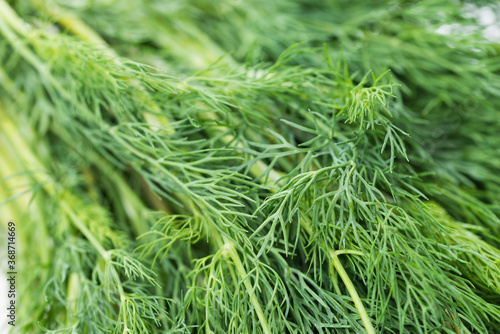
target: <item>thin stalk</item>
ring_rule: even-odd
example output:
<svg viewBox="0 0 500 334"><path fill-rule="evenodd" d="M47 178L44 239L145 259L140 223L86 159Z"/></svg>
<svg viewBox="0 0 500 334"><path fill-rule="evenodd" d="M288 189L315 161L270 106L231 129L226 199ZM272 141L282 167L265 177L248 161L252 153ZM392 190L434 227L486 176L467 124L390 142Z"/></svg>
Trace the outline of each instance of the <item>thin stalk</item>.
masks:
<svg viewBox="0 0 500 334"><path fill-rule="evenodd" d="M347 273L339 260L338 255L344 254L348 254L359 255L363 256L364 254L360 252L351 250L339 250L334 252L330 253L330 257L333 265L339 274L347 289L353 301L368 334L376 334L375 330L359 296Z"/></svg>
<svg viewBox="0 0 500 334"><path fill-rule="evenodd" d="M245 287L251 298L251 302L254 307L262 327L264 334L271 334L271 332L268 325L260 304L255 293L253 291L248 275L240 258L236 250L234 243L226 238L223 239L225 243L223 247L227 250L234 262L240 275L240 276L244 278L244 283Z"/></svg>
<svg viewBox="0 0 500 334"><path fill-rule="evenodd" d="M28 32L30 28L26 23L21 20L17 14L4 0L0 0L0 14L2 18L6 22L18 33L22 35L26 34L27 30Z"/></svg>
<svg viewBox="0 0 500 334"><path fill-rule="evenodd" d="M242 261L236 250L236 247L233 241L226 236L221 234L218 230L212 229L213 234L211 238L212 242L229 255L235 264L239 275L243 280L246 290L250 297L250 300L254 308L264 333L267 334L271 334L271 332L263 311L249 280L249 278ZM184 200L190 201L190 210L195 214L199 214L192 201L185 197ZM231 266L230 268L232 275L233 273ZM207 322L207 329L210 330Z"/></svg>
<svg viewBox="0 0 500 334"><path fill-rule="evenodd" d="M67 299L68 303L67 312L67 322L69 327L77 324L79 320L72 320L72 314L76 314L77 310L77 300L80 294L80 283L79 274L73 271L69 276L67 291Z"/></svg>
<svg viewBox="0 0 500 334"><path fill-rule="evenodd" d="M8 176L15 174L16 170L12 165L12 161L5 156L4 153L8 148L8 146L4 144L0 137L2 148L0 151L1 162L0 165L0 181L2 185L0 188L0 215L5 218L2 222L6 230L8 221L12 220L16 221L19 220L19 213L24 211L20 208L27 208L30 201L23 196L18 197L16 194L14 201L11 193L7 190L21 185L19 178L17 181L13 178ZM18 201L22 201L22 205L18 205Z"/></svg>
<svg viewBox="0 0 500 334"><path fill-rule="evenodd" d="M17 150L25 164L33 167L37 171L30 174L36 181L42 184L45 191L51 196L55 196L58 191L51 183L45 180L43 170L44 170L43 165L34 155L29 148L28 144L24 140L18 133L14 124L2 113L0 113L3 117L3 119L0 123L0 127L10 142L16 144ZM89 241L103 258L107 260L109 259L109 254L80 219L71 208L66 199L63 196L60 204L63 210L66 212L73 222L75 226Z"/></svg>
<svg viewBox="0 0 500 334"><path fill-rule="evenodd" d="M75 213L69 204L68 204L64 198L60 203L61 206L66 213L71 219L71 220L75 226L85 237L92 245L98 252L105 261L110 261L110 254L101 244L95 237L80 218Z"/></svg>
<svg viewBox="0 0 500 334"><path fill-rule="evenodd" d="M32 0L33 4L47 14L56 22L60 24L72 34L78 36L84 40L91 42L95 44L103 47L103 51L107 54L111 56L115 55L114 51L106 47L107 43L91 28L82 21L77 17L68 13L62 13L54 9L55 5L50 5L50 7L41 0Z"/></svg>

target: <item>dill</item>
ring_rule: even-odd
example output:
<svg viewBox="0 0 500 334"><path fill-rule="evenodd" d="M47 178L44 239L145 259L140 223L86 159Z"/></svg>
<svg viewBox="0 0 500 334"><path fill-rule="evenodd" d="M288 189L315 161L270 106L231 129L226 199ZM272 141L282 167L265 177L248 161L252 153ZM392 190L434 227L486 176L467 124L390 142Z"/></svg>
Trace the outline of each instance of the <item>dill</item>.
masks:
<svg viewBox="0 0 500 334"><path fill-rule="evenodd" d="M476 5L448 1L392 2L293 1L221 2L140 2L0 1L0 166L2 215L17 219L21 243L19 316L16 330L31 333L494 333L500 323L500 171L498 45L482 37L484 28L465 12ZM466 32L439 33L444 23L469 27Z"/></svg>

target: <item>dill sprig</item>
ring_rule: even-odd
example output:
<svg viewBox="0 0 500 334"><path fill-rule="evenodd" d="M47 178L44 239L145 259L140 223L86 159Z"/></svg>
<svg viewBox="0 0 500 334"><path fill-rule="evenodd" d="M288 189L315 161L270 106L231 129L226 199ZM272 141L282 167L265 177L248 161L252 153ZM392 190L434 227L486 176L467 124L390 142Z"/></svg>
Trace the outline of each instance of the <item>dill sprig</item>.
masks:
<svg viewBox="0 0 500 334"><path fill-rule="evenodd" d="M3 146L1 175L9 190L1 191L9 216L29 207L25 218L34 229L23 229L22 239L26 244L40 235L40 240L23 256L25 268L35 267L33 279L25 284L20 300L35 300L22 306L22 327L25 332L146 333L156 332L333 333L361 332L440 333L489 333L500 323L499 288L499 191L496 125L498 71L494 44L483 39L479 25L464 37L457 34L443 35L435 30L444 23L475 24L459 4L440 1L403 4L267 1L261 4L191 1L176 5L159 2L90 2L80 7L68 2L14 2L11 6L0 0L1 120ZM29 205L26 193L34 197Z"/></svg>

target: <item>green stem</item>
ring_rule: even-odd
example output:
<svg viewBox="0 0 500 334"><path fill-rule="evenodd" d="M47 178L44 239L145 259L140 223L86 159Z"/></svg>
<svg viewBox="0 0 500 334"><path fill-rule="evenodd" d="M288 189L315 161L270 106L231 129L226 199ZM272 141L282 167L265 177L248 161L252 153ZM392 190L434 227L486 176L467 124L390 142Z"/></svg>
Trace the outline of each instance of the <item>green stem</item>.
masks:
<svg viewBox="0 0 500 334"><path fill-rule="evenodd" d="M68 326L72 326L77 324L78 320L73 317L77 314L77 300L81 293L80 288L80 282L79 273L73 271L69 276L68 284L67 289L67 299L68 303L67 310L67 318Z"/></svg>
<svg viewBox="0 0 500 334"><path fill-rule="evenodd" d="M375 330L359 296L353 284L344 268L339 260L338 255L345 254L362 255L364 254L358 251L346 250L338 250L330 253L330 258L333 265L339 274L347 289L354 303L357 310L360 315L361 319L368 334L376 334Z"/></svg>
<svg viewBox="0 0 500 334"><path fill-rule="evenodd" d="M21 20L17 14L4 0L0 0L0 14L3 20L9 24L16 32L22 35L29 31L29 26Z"/></svg>
<svg viewBox="0 0 500 334"><path fill-rule="evenodd" d="M85 224L71 208L71 206L63 199L60 203L61 206L66 213L71 219L71 220L75 226L85 237L106 261L110 260L110 255L104 248L87 227Z"/></svg>
<svg viewBox="0 0 500 334"><path fill-rule="evenodd" d="M224 237L224 248L226 249L233 260L241 277L244 279L244 284L247 291L250 296L251 302L254 307L262 327L264 334L271 334L271 332L268 325L260 304L257 298L256 294L253 290L247 273L241 260L236 250L235 245L231 241Z"/></svg>

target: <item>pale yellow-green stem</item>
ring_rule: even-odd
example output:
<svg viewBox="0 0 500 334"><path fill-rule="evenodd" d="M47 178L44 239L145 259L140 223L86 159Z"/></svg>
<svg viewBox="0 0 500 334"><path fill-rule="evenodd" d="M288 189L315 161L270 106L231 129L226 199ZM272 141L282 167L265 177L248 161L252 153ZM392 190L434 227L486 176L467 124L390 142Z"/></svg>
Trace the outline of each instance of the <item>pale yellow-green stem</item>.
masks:
<svg viewBox="0 0 500 334"><path fill-rule="evenodd" d="M221 249L223 255L227 254L233 261L235 266L238 273L244 280L244 285L246 290L250 297L250 300L254 308L262 328L263 334L271 334L271 332L263 311L254 289L252 287L249 279L248 274L243 263L240 258L235 244L225 236L219 234L221 233L214 233L214 242L219 245L219 249ZM208 319L207 322L207 334L212 332L208 325ZM229 267L232 275L234 275L233 271L231 267ZM211 315L207 314L207 319ZM209 277L209 282L211 279Z"/></svg>
<svg viewBox="0 0 500 334"><path fill-rule="evenodd" d="M368 334L374 334L376 333L370 319L364 306L353 284L342 265L338 259L338 255L343 254L351 254L363 256L365 255L361 252L352 250L340 250L334 251L330 249L330 247L322 243L321 247L329 254L329 259L339 274L347 289L359 313L364 326ZM302 217L305 219L301 219L301 227L311 236L313 232L311 224L307 217ZM340 290L335 275L332 279L336 292L340 294Z"/></svg>
<svg viewBox="0 0 500 334"><path fill-rule="evenodd" d="M24 22L19 18L17 14L4 0L0 0L0 11L1 19L11 26L18 34L24 35L31 30L30 26Z"/></svg>
<svg viewBox="0 0 500 334"><path fill-rule="evenodd" d="M260 322L262 325L263 332L266 334L271 334L270 330L259 302L255 293L252 288L250 281L244 266L236 250L234 243L229 240L228 241L226 237L224 241L225 242L224 247L228 252L235 263L240 276L244 278L244 284L247 291L250 295L252 305L256 308L256 312Z"/></svg>
<svg viewBox="0 0 500 334"><path fill-rule="evenodd" d="M47 177L44 166L32 152L28 145L18 131L17 127L14 124L5 114L0 113L2 120L0 123L0 128L9 141L9 145L14 146L15 144L17 154L24 166L30 166L31 170L30 177L43 185L43 189L51 196L57 196L58 191L54 185ZM87 227L74 212L63 196L61 199L60 206L72 219L76 227L82 232L104 259L109 259L109 254L95 238ZM13 160L15 158L9 157Z"/></svg>
<svg viewBox="0 0 500 334"><path fill-rule="evenodd" d="M362 252L350 250L338 250L330 253L330 260L335 268L339 274L347 289L350 295L361 318L363 324L368 334L376 334L375 330L359 296L353 284L344 268L338 258L338 255L345 254L349 254L363 256L365 255Z"/></svg>
<svg viewBox="0 0 500 334"><path fill-rule="evenodd" d="M67 315L68 327L72 326L77 324L78 320L73 318L73 314L77 314L77 301L80 294L80 280L78 272L72 272L69 276L68 284L67 289L67 302L68 300Z"/></svg>
<svg viewBox="0 0 500 334"><path fill-rule="evenodd" d="M8 148L6 143L4 143L0 135L0 155L1 159L0 168L0 203L4 203L0 207L0 216L3 218L1 223L6 230L8 221L19 221L21 214L29 204L29 200L25 194L25 196L21 196L7 203L5 202L14 195L8 190L15 189L21 186L24 179L10 177L10 179L7 178L18 171L11 165L10 159L6 158L4 153Z"/></svg>

